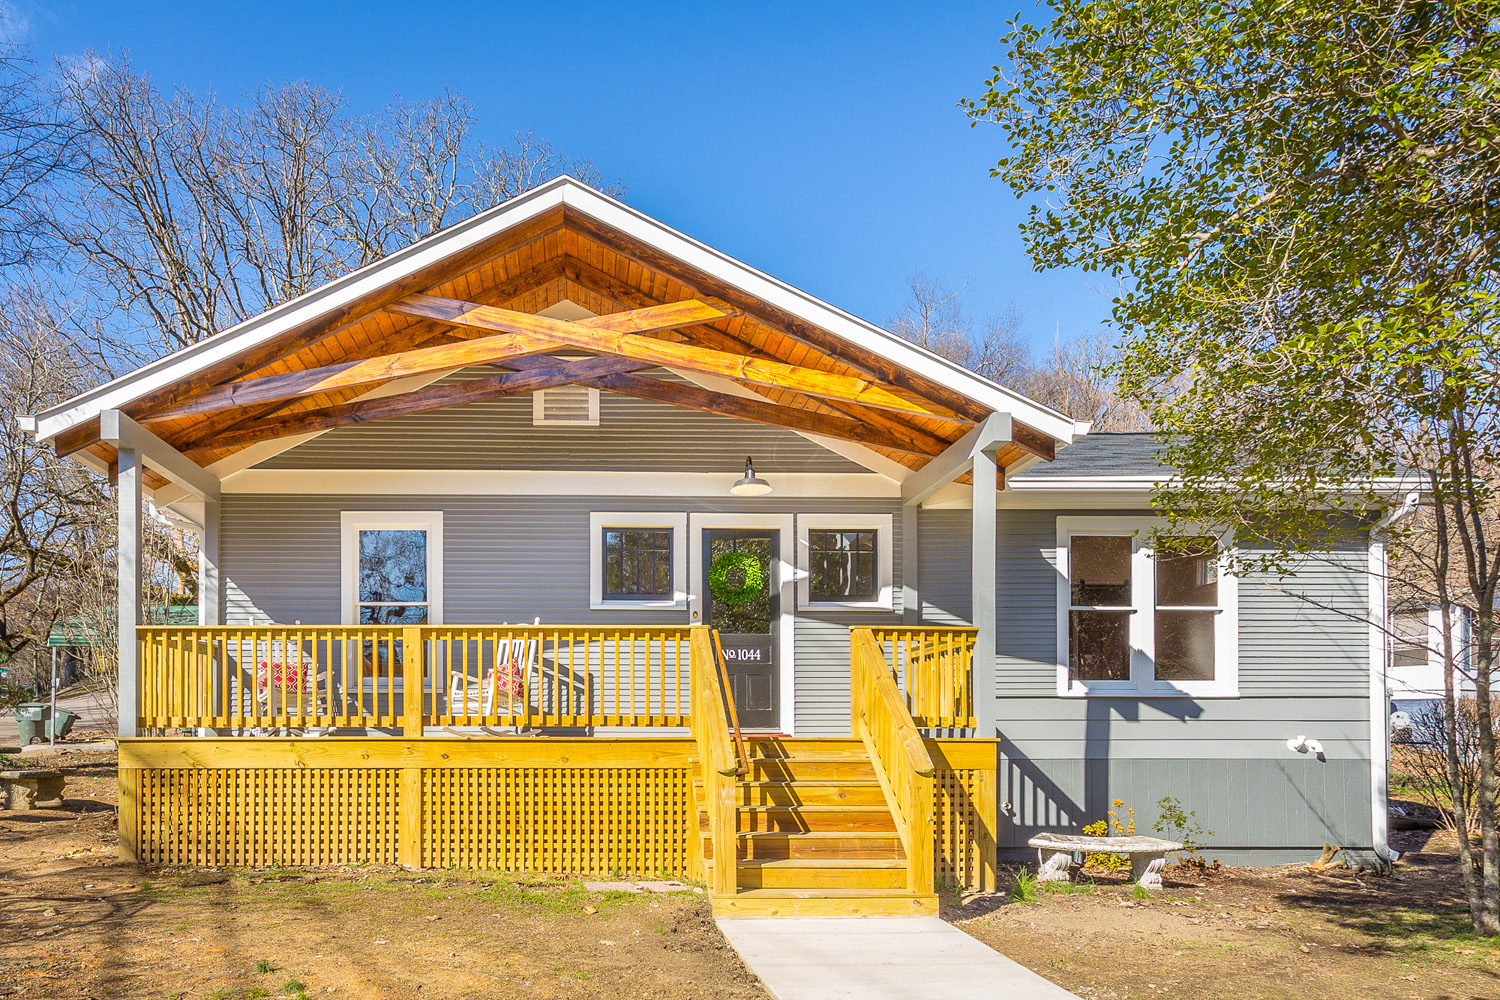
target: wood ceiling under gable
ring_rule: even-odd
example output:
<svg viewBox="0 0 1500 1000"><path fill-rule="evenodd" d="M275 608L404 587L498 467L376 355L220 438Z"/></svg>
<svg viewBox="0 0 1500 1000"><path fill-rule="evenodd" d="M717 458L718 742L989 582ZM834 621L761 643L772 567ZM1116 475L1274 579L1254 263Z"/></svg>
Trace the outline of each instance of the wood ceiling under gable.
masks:
<svg viewBox="0 0 1500 1000"><path fill-rule="evenodd" d="M965 434L990 411L955 391L749 295L567 207L559 207L408 277L123 407L124 411L204 467L260 441L573 382L850 441L915 470ZM673 364L734 382L736 394L644 377L637 371ZM98 419L59 434L55 442L60 455L85 450L112 464L113 448L98 439ZM1052 438L1017 424L1016 440L996 456L1002 468L1030 453L1051 458ZM495 369L494 376L455 385L429 385L442 375L431 366L451 357L458 368L476 358ZM536 315L567 300L600 317L577 324ZM584 362L559 360L558 351L576 359L581 350L599 355ZM399 374L421 384L390 383ZM385 394L376 399L360 398L382 387Z"/></svg>

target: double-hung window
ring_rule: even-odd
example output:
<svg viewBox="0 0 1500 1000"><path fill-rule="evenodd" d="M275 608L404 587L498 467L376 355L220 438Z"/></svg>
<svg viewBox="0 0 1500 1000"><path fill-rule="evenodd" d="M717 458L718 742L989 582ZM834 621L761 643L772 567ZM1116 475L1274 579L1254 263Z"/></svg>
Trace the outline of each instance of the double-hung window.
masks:
<svg viewBox="0 0 1500 1000"><path fill-rule="evenodd" d="M1233 696L1237 694L1237 581L1224 567L1225 538L1209 533L1188 534L1154 546L1149 536L1158 523L1143 518L1058 518L1057 539L1058 690L1063 695L1166 696Z"/></svg>
<svg viewBox="0 0 1500 1000"><path fill-rule="evenodd" d="M342 590L343 620L349 624L398 626L442 624L442 512L343 512L342 517Z"/></svg>

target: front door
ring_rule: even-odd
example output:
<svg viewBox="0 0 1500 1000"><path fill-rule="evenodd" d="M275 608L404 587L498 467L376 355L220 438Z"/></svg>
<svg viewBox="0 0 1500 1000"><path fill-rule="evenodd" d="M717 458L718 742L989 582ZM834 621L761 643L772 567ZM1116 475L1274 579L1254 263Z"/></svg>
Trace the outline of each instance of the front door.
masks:
<svg viewBox="0 0 1500 1000"><path fill-rule="evenodd" d="M742 728L775 730L779 728L780 677L778 660L781 582L778 578L780 531L773 529L704 529L703 544L705 623L719 630L729 676L729 683Z"/></svg>

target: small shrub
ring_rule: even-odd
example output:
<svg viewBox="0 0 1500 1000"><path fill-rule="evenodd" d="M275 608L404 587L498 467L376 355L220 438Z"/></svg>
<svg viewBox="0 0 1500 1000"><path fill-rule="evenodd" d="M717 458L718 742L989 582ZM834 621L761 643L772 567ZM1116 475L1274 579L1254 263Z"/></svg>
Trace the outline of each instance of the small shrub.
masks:
<svg viewBox="0 0 1500 1000"><path fill-rule="evenodd" d="M269 996L269 991L263 987L256 987L246 992L245 997L249 1000L260 1000L260 998L265 998Z"/></svg>
<svg viewBox="0 0 1500 1000"><path fill-rule="evenodd" d="M1222 867L1217 860L1210 862L1200 854L1204 845L1200 842L1199 837L1214 837L1214 831L1204 831L1198 822L1194 811L1184 811L1176 799L1170 796L1165 796L1157 802L1158 818L1151 829L1167 839L1183 843L1185 853L1178 858L1180 864L1197 869L1204 873L1219 871Z"/></svg>
<svg viewBox="0 0 1500 1000"><path fill-rule="evenodd" d="M1132 888L1132 894L1134 898L1141 900L1150 900L1150 893L1137 882Z"/></svg>
<svg viewBox="0 0 1500 1000"><path fill-rule="evenodd" d="M1107 818L1083 827L1083 834L1091 836L1135 836L1136 824L1133 808L1125 807L1123 800L1114 799L1112 808L1107 814ZM1086 855L1085 862L1108 870L1118 871L1130 868L1130 860L1125 855L1099 853ZM1117 811L1123 807L1128 818L1122 822Z"/></svg>
<svg viewBox="0 0 1500 1000"><path fill-rule="evenodd" d="M305 988L305 984L293 978L288 980L283 984L282 989L283 994L291 996L301 993Z"/></svg>
<svg viewBox="0 0 1500 1000"><path fill-rule="evenodd" d="M1032 903L1040 901L1040 885L1036 875L1021 867L1017 872L1014 879L1012 890L1012 897L1021 902Z"/></svg>
<svg viewBox="0 0 1500 1000"><path fill-rule="evenodd" d="M263 959L258 960L254 968L254 972L258 974L266 974L274 971L273 964L268 960Z"/></svg>

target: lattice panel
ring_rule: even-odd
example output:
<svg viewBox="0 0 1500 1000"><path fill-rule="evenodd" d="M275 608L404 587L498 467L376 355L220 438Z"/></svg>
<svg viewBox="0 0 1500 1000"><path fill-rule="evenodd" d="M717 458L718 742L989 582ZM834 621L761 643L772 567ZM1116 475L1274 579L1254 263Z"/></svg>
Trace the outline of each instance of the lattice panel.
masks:
<svg viewBox="0 0 1500 1000"><path fill-rule="evenodd" d="M362 862L395 863L397 859L399 771L392 769L315 768L296 769L233 769L138 769L138 804L136 812L141 861L146 863L220 866L323 865Z"/></svg>
<svg viewBox="0 0 1500 1000"><path fill-rule="evenodd" d="M423 770L423 799L429 809L424 826L423 858L426 866L603 874L617 871L638 875L687 874L692 804L687 769L679 768L445 768Z"/></svg>
<svg viewBox="0 0 1500 1000"><path fill-rule="evenodd" d="M959 770L938 769L934 775L934 803L933 818L935 878L938 885L959 885L972 889L983 888L983 866L981 852L984 834L979 812L981 771L969 769Z"/></svg>

